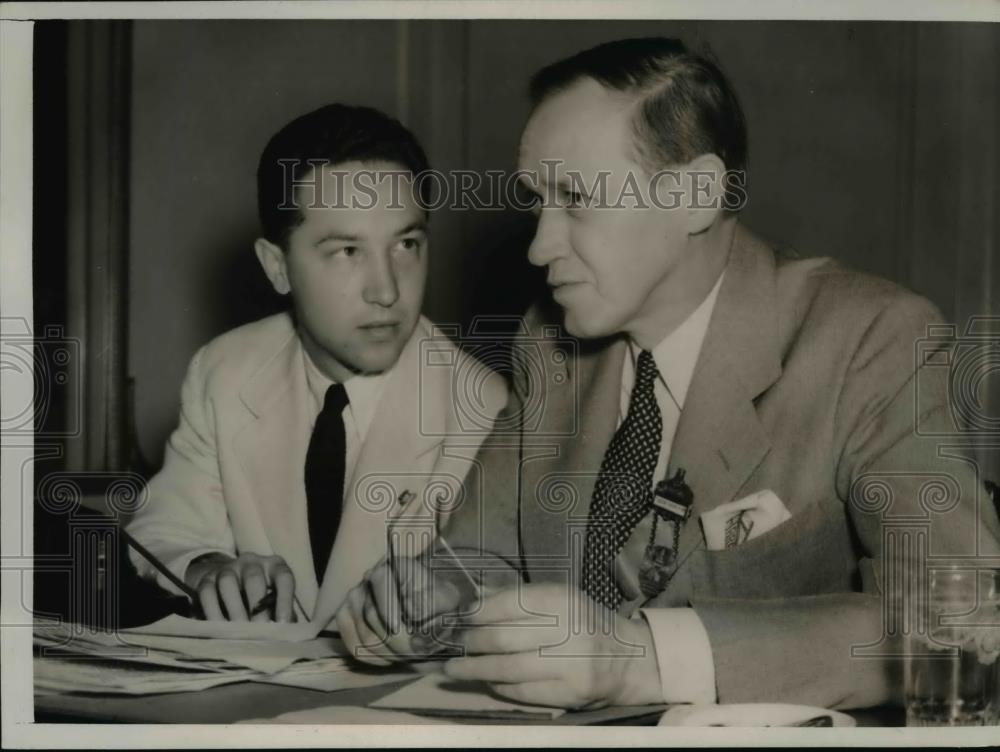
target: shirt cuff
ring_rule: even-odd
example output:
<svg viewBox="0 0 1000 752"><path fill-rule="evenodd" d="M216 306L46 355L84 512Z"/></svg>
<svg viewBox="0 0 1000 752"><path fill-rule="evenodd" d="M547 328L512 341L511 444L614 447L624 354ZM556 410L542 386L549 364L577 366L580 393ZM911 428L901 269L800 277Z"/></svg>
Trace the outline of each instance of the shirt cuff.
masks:
<svg viewBox="0 0 1000 752"><path fill-rule="evenodd" d="M664 703L715 703L717 699L714 662L710 643L706 629L693 608L653 608L640 610L650 629L659 669Z"/></svg>

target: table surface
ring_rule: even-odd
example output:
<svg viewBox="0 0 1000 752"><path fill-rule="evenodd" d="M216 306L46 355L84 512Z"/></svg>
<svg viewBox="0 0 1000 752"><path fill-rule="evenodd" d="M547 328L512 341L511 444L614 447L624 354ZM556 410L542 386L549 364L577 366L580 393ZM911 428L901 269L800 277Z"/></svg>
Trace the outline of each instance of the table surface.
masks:
<svg viewBox="0 0 1000 752"><path fill-rule="evenodd" d="M363 706L399 688L405 681L377 686L329 692L249 682L219 686L202 691L138 696L112 695L44 695L35 698L35 720L40 723L78 722L143 723L191 723L198 724L229 723L253 718L272 717L283 713L333 705ZM644 714L623 719L617 709L569 713L555 720L533 721L547 725L617 724L655 725L663 708L651 707ZM905 726L902 708L882 707L850 712L860 726ZM495 721L471 720L465 722L478 724L491 723Z"/></svg>
<svg viewBox="0 0 1000 752"><path fill-rule="evenodd" d="M330 692L250 682L220 686L200 691L139 696L82 694L62 695L43 695L35 697L35 721L41 723L173 723L220 724L249 719L270 717L289 712L329 706L363 706L399 688L404 682ZM139 580L136 574L129 569L120 573L120 588L130 606L130 624L148 623L172 612L185 614L186 599L168 597L151 583ZM627 723L631 725L654 725L662 713L662 707L649 706L641 716L630 709L630 716L623 720L620 708L567 714L554 721L547 720L534 722L554 725ZM884 707L850 712L860 726L903 726L906 719L901 708ZM52 612L62 614L67 605L57 598L50 604ZM36 578L36 607L39 593L49 593L52 588L40 587ZM60 527L55 539L65 540L65 531ZM484 724L484 720L469 720L468 723ZM510 721L490 721L490 723L514 723ZM63 618L69 618L71 608Z"/></svg>

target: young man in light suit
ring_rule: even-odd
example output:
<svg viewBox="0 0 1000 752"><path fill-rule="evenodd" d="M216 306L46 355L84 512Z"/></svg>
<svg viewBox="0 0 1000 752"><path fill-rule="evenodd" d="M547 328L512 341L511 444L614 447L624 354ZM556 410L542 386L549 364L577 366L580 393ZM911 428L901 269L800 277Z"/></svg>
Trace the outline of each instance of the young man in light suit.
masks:
<svg viewBox="0 0 1000 752"><path fill-rule="evenodd" d="M148 501L129 525L128 531L197 593L207 619L253 620L330 619L348 590L386 553L387 525L404 517L434 526L448 513L430 489L456 488L468 466L469 447L477 445L507 397L501 378L459 351L420 315L429 255L426 201L414 179L429 168L420 144L401 124L373 109L334 104L301 116L274 135L262 154L257 172L259 212L263 231L255 252L275 291L291 298L292 310L237 328L206 344L193 358L183 387L180 423L168 442L163 469L149 482ZM463 389L478 389L478 424L466 436L455 412ZM175 593L179 590L142 558L132 554L139 571ZM277 590L275 608L252 614L270 584Z"/></svg>
<svg viewBox="0 0 1000 752"><path fill-rule="evenodd" d="M545 268L566 332L577 340L577 351L559 362L550 357L558 342L538 334L555 320L539 305L527 315L540 363L566 363L561 378L549 378L542 419L487 438L467 486L468 495L443 532L486 592L455 642L466 654L443 665L451 678L485 680L502 696L529 703L569 707L668 702L789 702L856 708L898 700L900 619L934 560L995 567L999 555L998 526L974 463L936 437L956 434L948 399L947 339L919 343L941 316L928 301L892 283L847 269L831 259L796 259L769 246L739 223L740 185L731 178L746 168L746 134L739 103L718 67L671 39L642 39L608 43L552 65L532 81L533 110L520 142L520 164L539 197L539 222L528 260ZM374 662L399 659L416 646L408 626L462 604L442 585L429 595L395 574L399 567L381 566L349 597L336 622L358 656ZM529 380L515 370L512 395L496 426L510 426L537 397ZM405 564L434 568L443 555ZM591 191L606 176L603 197Z"/></svg>

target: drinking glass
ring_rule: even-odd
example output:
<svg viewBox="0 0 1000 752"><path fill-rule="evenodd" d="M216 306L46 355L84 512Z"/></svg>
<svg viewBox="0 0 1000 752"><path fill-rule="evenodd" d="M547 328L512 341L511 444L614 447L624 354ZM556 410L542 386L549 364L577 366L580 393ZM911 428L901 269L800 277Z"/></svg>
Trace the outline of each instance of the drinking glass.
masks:
<svg viewBox="0 0 1000 752"><path fill-rule="evenodd" d="M975 726L1000 724L1000 619L1000 570L956 567L930 568L926 590L918 595L918 608L914 628L904 635L904 692L908 726Z"/></svg>

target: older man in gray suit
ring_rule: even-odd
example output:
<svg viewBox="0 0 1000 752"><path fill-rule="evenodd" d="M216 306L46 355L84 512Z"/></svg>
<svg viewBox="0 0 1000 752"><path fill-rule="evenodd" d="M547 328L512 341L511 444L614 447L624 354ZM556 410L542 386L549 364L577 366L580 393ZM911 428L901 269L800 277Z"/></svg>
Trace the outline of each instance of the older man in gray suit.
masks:
<svg viewBox="0 0 1000 752"><path fill-rule="evenodd" d="M841 708L874 705L895 699L900 609L909 608L897 585L918 580L935 556L975 563L1000 553L997 526L973 464L928 436L953 431L941 361L948 342L929 345L930 360L916 360L917 344L941 317L930 303L892 283L853 271L829 259L795 259L772 248L739 223L747 140L740 105L718 67L672 40L642 39L605 44L545 68L533 80L534 107L520 142L520 165L539 197L539 224L528 258L544 268L572 346L544 334L554 322L543 304L532 310L522 352L559 365L540 386L524 359L515 369L512 399L482 449L444 536L480 582L484 598L452 641L464 653L444 665L449 677L486 680L501 695L525 702L568 707L669 702L794 701ZM349 598L336 619L349 645L368 661L391 660L412 652L419 592L383 564ZM433 596L438 611L454 604L454 588L441 586ZM398 598L408 619L390 618Z"/></svg>

